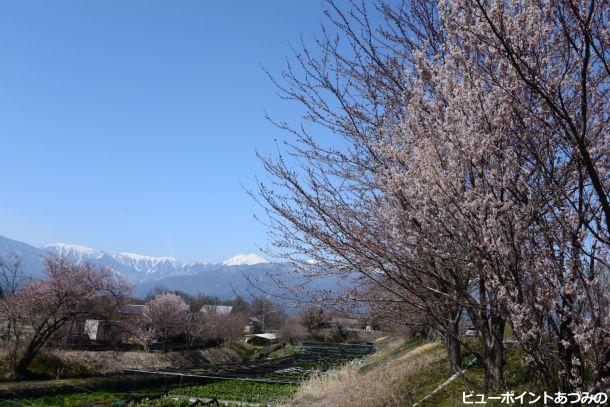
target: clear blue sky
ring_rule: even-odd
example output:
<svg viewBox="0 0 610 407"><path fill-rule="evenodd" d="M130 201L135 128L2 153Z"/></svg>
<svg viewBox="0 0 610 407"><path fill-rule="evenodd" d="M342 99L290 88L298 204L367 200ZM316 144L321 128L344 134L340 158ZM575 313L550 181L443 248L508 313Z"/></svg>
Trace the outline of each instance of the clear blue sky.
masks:
<svg viewBox="0 0 610 407"><path fill-rule="evenodd" d="M263 118L265 110L282 119L297 120L301 112L298 106L283 103L259 65L279 74L290 51L289 44L319 33L324 5L318 0L297 1L109 0L37 1L15 0L0 2L0 183L0 235L38 245L59 242L76 243L112 252L127 251L150 255L167 255L186 260L219 261L239 252L252 252L267 242L264 226L252 219L257 208L243 189L255 185L255 176L264 173L254 151L271 152L281 132Z"/></svg>

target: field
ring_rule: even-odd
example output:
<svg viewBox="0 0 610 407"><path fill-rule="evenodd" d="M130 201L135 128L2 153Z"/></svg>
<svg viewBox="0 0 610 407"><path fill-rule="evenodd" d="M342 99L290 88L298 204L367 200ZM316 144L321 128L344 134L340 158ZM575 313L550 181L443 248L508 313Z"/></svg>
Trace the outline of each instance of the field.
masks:
<svg viewBox="0 0 610 407"><path fill-rule="evenodd" d="M214 398L228 402L274 404L285 402L298 388L298 384L313 374L317 374L361 358L373 352L375 347L368 345L330 344L311 342L304 342L301 346L291 349L291 353L285 356L250 361L215 363L199 363L197 367L185 368L166 368L155 370L148 370L151 380L166 377L173 378L172 385L148 388L145 392L142 388L135 388L130 391L95 391L83 388L72 394L40 397L32 400L16 397L8 401L0 402L0 407L20 405L47 406L114 405L147 406L176 406L189 405L196 399L207 401ZM193 380L200 380L201 384L186 383L186 379Z"/></svg>
<svg viewBox="0 0 610 407"><path fill-rule="evenodd" d="M373 352L375 348L371 345L343 344L337 344L313 342L303 342L299 348L287 356L242 362L234 362L206 365L191 369L162 369L154 372L158 374L165 373L181 375L181 374L214 378L242 378L287 384L300 382L315 372L326 371L331 368L365 356Z"/></svg>
<svg viewBox="0 0 610 407"><path fill-rule="evenodd" d="M273 354L282 356L250 361L200 364L196 367L156 370L147 375L140 374L141 378L152 380L162 378L161 383L147 388L141 385L119 391L97 391L85 390L81 382L71 381L72 385L81 385L81 390L67 395L48 396L27 400L23 397L10 397L10 401L0 402L0 407L20 405L73 407L85 405L108 406L155 407L189 406L196 402L205 403L217 398L221 405L236 406L276 405L345 407L350 406L410 406L417 402L423 407L461 405L462 391L484 392L484 370L478 362L473 363L462 377L434 392L451 374L446 353L441 343L391 337L384 337L376 341L373 354L373 346L345 345L305 342L288 354L278 350ZM541 391L541 384L535 382L534 377L524 363L523 355L518 347L508 345L506 354L507 366L505 374L506 389L517 391ZM474 357L466 352L464 356L465 363L472 361ZM163 377L170 377L174 380L163 385ZM471 345L476 346L478 342L473 338ZM195 383L186 379L200 380Z"/></svg>
<svg viewBox="0 0 610 407"><path fill-rule="evenodd" d="M280 402L286 400L288 396L295 392L299 386L295 385L234 381L222 381L200 386L194 386L175 390L170 393L181 395L208 398L216 397L223 400L228 400L248 402Z"/></svg>
<svg viewBox="0 0 610 407"><path fill-rule="evenodd" d="M216 382L195 386L189 386L171 389L166 393L160 389L154 389L148 392L85 392L66 395L47 396L38 398L33 400L15 399L8 401L0 402L1 407L15 406L19 405L40 406L75 407L85 405L93 405L108 406L112 405L147 406L173 406L190 405L194 397L204 401L214 398L220 400L238 403L243 402L250 403L273 404L285 402L299 387L292 385L246 382L233 380Z"/></svg>

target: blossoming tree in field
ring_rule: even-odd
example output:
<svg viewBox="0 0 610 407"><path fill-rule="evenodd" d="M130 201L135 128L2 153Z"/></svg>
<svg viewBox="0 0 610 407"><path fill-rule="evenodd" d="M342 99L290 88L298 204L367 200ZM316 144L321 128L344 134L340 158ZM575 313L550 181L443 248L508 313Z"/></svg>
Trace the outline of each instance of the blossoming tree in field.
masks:
<svg viewBox="0 0 610 407"><path fill-rule="evenodd" d="M88 318L110 319L122 305L131 288L127 282L108 269L95 267L89 264L77 264L63 256L50 256L44 260L44 275L42 279L24 281L22 285L0 299L0 311L3 317L8 319L12 328L6 339L11 346L11 356L16 375L26 375L28 366L45 345L63 328Z"/></svg>
<svg viewBox="0 0 610 407"><path fill-rule="evenodd" d="M163 343L165 350L171 340L181 337L186 333L187 325L189 321L189 307L182 297L176 294L170 293L165 293L156 296L147 302L144 314L145 322L155 338L159 340Z"/></svg>

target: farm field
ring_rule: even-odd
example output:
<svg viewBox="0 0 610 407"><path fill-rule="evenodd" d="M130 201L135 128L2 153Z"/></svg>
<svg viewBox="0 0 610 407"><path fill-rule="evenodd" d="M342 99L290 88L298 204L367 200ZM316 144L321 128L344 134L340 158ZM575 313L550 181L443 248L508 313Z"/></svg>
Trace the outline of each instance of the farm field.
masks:
<svg viewBox="0 0 610 407"><path fill-rule="evenodd" d="M193 383L149 388L145 391L135 388L131 391L92 391L84 388L72 394L49 396L28 400L18 397L0 402L1 407L18 405L39 406L79 406L83 405L118 406L178 406L189 405L199 398L205 401L215 398L219 400L240 403L278 404L287 400L290 395L297 391L299 383L315 373L323 372L338 366L344 365L374 352L373 345L333 344L311 342L304 342L287 356L250 361L207 364L191 368L170 368L146 371L151 378L182 376L191 380L200 378L203 383L198 385Z"/></svg>
<svg viewBox="0 0 610 407"><path fill-rule="evenodd" d="M180 375L187 375L220 378L242 378L287 384L300 382L314 372L325 371L335 366L341 365L374 352L374 346L370 345L350 344L336 344L316 342L303 342L300 347L288 356L243 362L234 362L206 365L191 369L161 369L152 374L159 374L166 373Z"/></svg>
<svg viewBox="0 0 610 407"><path fill-rule="evenodd" d="M297 385L243 382L244 381L221 381L195 386L189 386L171 389L167 394L161 389L153 389L148 392L108 392L104 391L76 393L66 395L46 396L31 400L21 399L6 400L0 402L0 407L17 406L47 406L76 407L85 405L108 406L187 406L192 404L194 397L205 401L213 398L235 402L226 405L241 405L241 403L262 404L277 404L286 401L288 397L298 389Z"/></svg>

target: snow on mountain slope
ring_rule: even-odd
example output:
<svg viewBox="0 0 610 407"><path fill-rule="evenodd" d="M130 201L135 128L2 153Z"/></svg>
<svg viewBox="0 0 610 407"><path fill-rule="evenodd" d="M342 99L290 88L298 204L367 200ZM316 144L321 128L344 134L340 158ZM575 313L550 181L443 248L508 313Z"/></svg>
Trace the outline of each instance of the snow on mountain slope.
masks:
<svg viewBox="0 0 610 407"><path fill-rule="evenodd" d="M91 248L79 245L73 244L59 243L48 245L42 247L42 249L62 256L67 256L72 258L78 261L80 259L102 259L106 255L104 252Z"/></svg>
<svg viewBox="0 0 610 407"><path fill-rule="evenodd" d="M249 265L254 265L258 264L269 263L269 261L262 257L252 253L250 254L239 254L228 259L222 262L222 265L226 266Z"/></svg>
<svg viewBox="0 0 610 407"><path fill-rule="evenodd" d="M165 256L158 257L142 255L133 253L123 252L124 253L119 253L112 256L116 259L120 259L124 261L139 263L143 262L150 264L157 264L161 262L165 262L178 263L178 260L173 257Z"/></svg>
<svg viewBox="0 0 610 407"><path fill-rule="evenodd" d="M118 262L124 266L146 275L155 274L163 276L184 274L188 274L188 265L172 257L155 257L129 253L120 253L112 256Z"/></svg>
<svg viewBox="0 0 610 407"><path fill-rule="evenodd" d="M107 267L123 275L131 280L136 281L141 279L137 270L133 270L128 267L124 267L121 263L117 262L112 256L102 251L80 245L72 244L58 243L45 246L41 248L41 256L45 256L49 254L54 254L67 257L73 261L80 264L88 262L97 266Z"/></svg>
<svg viewBox="0 0 610 407"><path fill-rule="evenodd" d="M241 254L233 257L220 264L211 264L199 261L191 262L182 262L171 257L154 257L128 253L121 253L112 255L102 251L77 245L59 243L38 248L25 243L0 236L0 259L9 261L13 254L21 259L22 269L25 274L34 278L41 277L43 272L42 260L51 253L66 255L78 262L88 261L97 266L106 266L126 277L134 283L134 295L144 296L152 289L158 286L181 290L194 295L205 294L225 299L232 298L237 294L248 297L253 288L251 284L252 279L258 281L262 284L270 272L277 276L286 284L294 284L294 273L287 272L292 268L289 264L273 263L255 254ZM335 287L336 283L331 281L327 287Z"/></svg>
<svg viewBox="0 0 610 407"><path fill-rule="evenodd" d="M68 257L78 263L90 262L95 265L107 267L123 275L134 282L157 280L168 277L184 275L191 275L199 272L208 264L202 261L183 262L171 257L156 257L124 252L116 254L110 254L100 250L76 244L59 243L47 245L41 248L37 248L24 243L6 238L0 236L0 257L5 258L13 253L20 256L29 275L38 275L42 274L42 259L50 253ZM269 263L267 260L255 254L239 254L223 262L221 266L248 266Z"/></svg>
<svg viewBox="0 0 610 407"><path fill-rule="evenodd" d="M122 274L133 281L139 281L154 278L161 278L176 275L189 274L189 268L186 263L181 262L172 257L155 257L129 253L122 253L111 255L102 251L78 245L60 243L44 246L43 250L50 253L67 256L78 263L89 262L99 266L106 266Z"/></svg>

